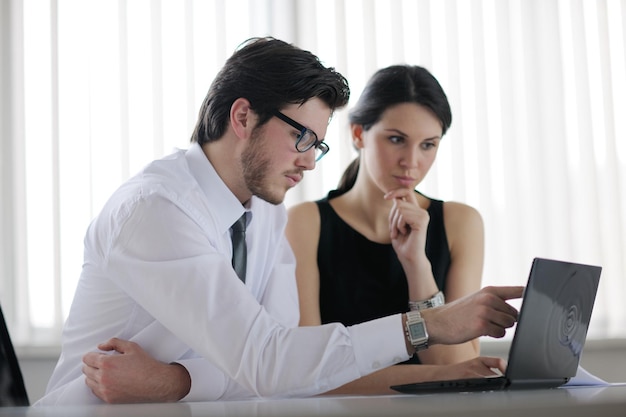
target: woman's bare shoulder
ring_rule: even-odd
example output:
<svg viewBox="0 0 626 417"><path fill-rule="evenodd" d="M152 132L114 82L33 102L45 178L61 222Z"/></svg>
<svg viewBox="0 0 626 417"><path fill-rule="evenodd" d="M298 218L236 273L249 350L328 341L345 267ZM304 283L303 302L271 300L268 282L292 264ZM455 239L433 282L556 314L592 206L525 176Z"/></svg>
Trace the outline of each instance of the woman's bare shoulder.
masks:
<svg viewBox="0 0 626 417"><path fill-rule="evenodd" d="M446 201L444 204L444 221L446 224L446 229L451 230L459 229L466 230L469 228L483 228L483 222L481 214L476 208L464 203L452 201Z"/></svg>
<svg viewBox="0 0 626 417"><path fill-rule="evenodd" d="M316 203L312 201L309 201L300 203L293 206L288 209L288 222L287 229L299 232L300 233L307 233L319 230L320 220L319 210Z"/></svg>
<svg viewBox="0 0 626 417"><path fill-rule="evenodd" d="M305 202L299 203L288 208L288 214L289 218L297 218L306 217L314 215L319 216L319 211L316 203L312 201Z"/></svg>

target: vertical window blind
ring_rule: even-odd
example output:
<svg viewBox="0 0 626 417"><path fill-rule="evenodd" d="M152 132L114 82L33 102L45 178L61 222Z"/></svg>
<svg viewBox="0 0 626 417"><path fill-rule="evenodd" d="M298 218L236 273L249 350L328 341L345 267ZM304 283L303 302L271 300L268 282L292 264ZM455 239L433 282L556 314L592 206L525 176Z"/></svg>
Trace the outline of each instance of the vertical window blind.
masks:
<svg viewBox="0 0 626 417"><path fill-rule="evenodd" d="M425 66L438 78L451 100L453 125L443 140L436 163L419 189L432 197L469 203L482 213L486 230L485 285L524 285L532 257L537 256L603 265L604 269L589 335L595 338L626 337L626 151L626 0L114 0L7 0L0 7L2 68L0 74L1 177L0 298L17 345L57 345L81 269L83 236L89 223L116 187L150 161L188 144L200 104L216 72L240 43L251 36L275 36L316 53L326 65L334 66L349 79L352 92L351 105L335 113L326 138L332 150L313 172L307 173L302 184L288 194L286 205L319 198L335 186L345 166L354 158L346 116L370 75L379 68L399 62Z"/></svg>

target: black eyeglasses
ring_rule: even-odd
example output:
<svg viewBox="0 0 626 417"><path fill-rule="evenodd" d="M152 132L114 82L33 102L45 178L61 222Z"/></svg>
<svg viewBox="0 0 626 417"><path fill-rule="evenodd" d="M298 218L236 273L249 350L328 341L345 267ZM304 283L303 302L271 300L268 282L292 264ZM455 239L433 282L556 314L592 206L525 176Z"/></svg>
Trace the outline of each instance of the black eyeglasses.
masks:
<svg viewBox="0 0 626 417"><path fill-rule="evenodd" d="M316 152L315 157L316 162L320 160L329 150L329 146L324 142L318 139L316 133L290 118L279 111L274 111L274 115L291 126L300 131L295 144L296 150L301 153L303 153L314 147Z"/></svg>

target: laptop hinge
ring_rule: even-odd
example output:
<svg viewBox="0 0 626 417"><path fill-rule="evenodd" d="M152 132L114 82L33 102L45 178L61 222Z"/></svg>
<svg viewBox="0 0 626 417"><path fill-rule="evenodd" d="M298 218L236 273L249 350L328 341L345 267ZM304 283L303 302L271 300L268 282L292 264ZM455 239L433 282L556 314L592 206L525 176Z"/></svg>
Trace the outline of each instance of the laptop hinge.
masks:
<svg viewBox="0 0 626 417"><path fill-rule="evenodd" d="M510 381L508 388L513 389L532 389L553 388L558 387L568 382L570 378L559 378L557 379L539 379L517 380Z"/></svg>

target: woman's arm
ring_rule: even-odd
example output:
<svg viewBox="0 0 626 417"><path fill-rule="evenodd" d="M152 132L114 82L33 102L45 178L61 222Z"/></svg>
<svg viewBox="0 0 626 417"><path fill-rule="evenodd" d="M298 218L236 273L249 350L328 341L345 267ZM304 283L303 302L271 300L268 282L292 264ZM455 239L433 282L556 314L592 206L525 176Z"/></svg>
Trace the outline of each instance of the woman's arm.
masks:
<svg viewBox="0 0 626 417"><path fill-rule="evenodd" d="M384 198L393 202L389 215L389 223L391 244L401 264L407 279L409 300L415 301L428 299L438 292L438 288L433 273L431 264L425 252L428 226L430 219L427 210L420 206L416 192L409 189L397 189L386 194Z"/></svg>
<svg viewBox="0 0 626 417"><path fill-rule="evenodd" d="M447 201L444 205L444 222L451 255L451 264L446 279L446 289L445 294L446 302L450 302L472 293L480 289L483 269L484 255L484 228L482 218L477 210L465 204ZM451 346L436 346L419 354L422 362L433 364L447 364L460 362L478 356L480 351L478 339L461 345Z"/></svg>
<svg viewBox="0 0 626 417"><path fill-rule="evenodd" d="M286 230L286 235L296 258L296 276L300 309L300 326L321 325L321 318L319 300L319 269L317 265L317 251L320 235L320 214L315 202L305 202L289 209Z"/></svg>
<svg viewBox="0 0 626 417"><path fill-rule="evenodd" d="M356 380L329 392L323 395L343 394L376 395L398 393L388 387L397 385L420 382L491 376L495 374L494 369L504 373L506 365L504 359L492 357L478 357L461 363L446 365L397 365L386 368Z"/></svg>
<svg viewBox="0 0 626 417"><path fill-rule="evenodd" d="M384 198L393 200L393 205L389 215L392 244L406 274L409 291L409 299L418 301L429 298L438 291L432 271L430 262L427 258L425 252L428 225L430 220L427 211L420 207L416 193L412 190L398 189L386 194ZM458 203L444 203L444 219L445 231L450 250L451 264L446 279L446 301L450 302L469 294L479 289L482 275L484 236L482 220L478 212L470 206ZM440 346L419 353L420 361L424 364L448 364L457 363L478 356L479 352L478 342L474 341L458 346Z"/></svg>

